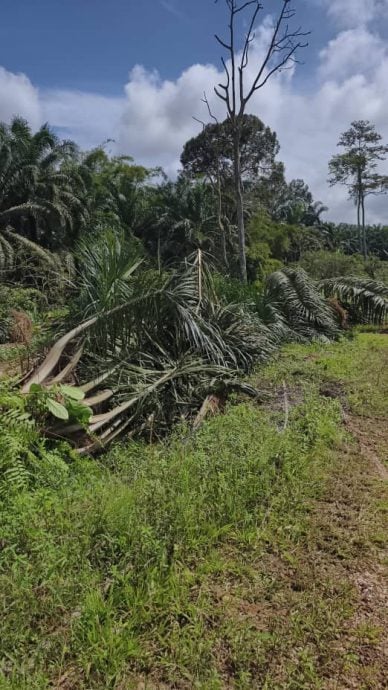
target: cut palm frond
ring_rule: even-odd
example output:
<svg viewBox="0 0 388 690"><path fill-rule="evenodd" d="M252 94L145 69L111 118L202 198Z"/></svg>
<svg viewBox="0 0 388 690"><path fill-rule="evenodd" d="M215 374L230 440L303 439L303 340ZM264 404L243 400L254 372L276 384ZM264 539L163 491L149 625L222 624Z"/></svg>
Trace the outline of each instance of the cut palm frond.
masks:
<svg viewBox="0 0 388 690"><path fill-rule="evenodd" d="M379 324L383 323L387 319L388 311L388 286L380 282L368 279L364 279L353 276L347 276L324 280L319 283L319 289L328 297L335 297L342 303L350 306L354 308L356 312L356 318L360 321Z"/></svg>
<svg viewBox="0 0 388 690"><path fill-rule="evenodd" d="M339 330L334 313L330 306L320 293L317 287L302 269L285 268L274 273L268 277L265 290L267 298L283 317L291 331L298 337L309 340L316 338L330 339L336 336Z"/></svg>

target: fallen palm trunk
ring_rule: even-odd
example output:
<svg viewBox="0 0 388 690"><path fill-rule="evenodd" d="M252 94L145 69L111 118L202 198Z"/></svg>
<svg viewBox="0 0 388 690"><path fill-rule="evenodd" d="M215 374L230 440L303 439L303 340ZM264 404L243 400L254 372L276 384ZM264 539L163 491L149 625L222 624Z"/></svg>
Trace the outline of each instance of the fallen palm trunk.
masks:
<svg viewBox="0 0 388 690"><path fill-rule="evenodd" d="M203 423L208 416L213 416L219 412L224 404L225 400L219 396L212 394L206 397L194 421L193 426L193 430L196 432Z"/></svg>
<svg viewBox="0 0 388 690"><path fill-rule="evenodd" d="M66 347L71 342L90 327L96 323L98 317L94 317L81 324L63 336L55 343L42 363L35 372L25 383L22 389L22 393L28 393L32 384L44 384L50 376L59 363Z"/></svg>
<svg viewBox="0 0 388 690"><path fill-rule="evenodd" d="M81 346L74 354L67 365L55 378L50 381L50 385L55 385L63 382L67 380L70 374L74 371L81 359L83 352L83 346Z"/></svg>
<svg viewBox="0 0 388 690"><path fill-rule="evenodd" d="M187 378L187 391L193 390L188 379L197 374L215 377L212 381L211 386L217 383L223 387L227 386L218 379L230 371L224 367L207 364L200 360L196 361L182 362L166 371L148 370L124 361L111 368L80 387L84 394L95 390L108 379L117 372L122 376L142 375L145 385L130 395L128 399L106 411L94 414L86 427L79 422L59 425L47 429L47 433L50 437L67 439L73 444L80 454L95 453L126 431L132 423L135 428L130 431L131 436L145 428L141 420L147 412L147 401L159 391L159 398L166 384L175 385L175 381ZM23 386L23 392L29 390L32 384L44 380L44 386L48 391L57 385L62 383L73 374L81 358L83 351L82 346L77 349L66 366L52 379L52 373L64 354L67 346L84 330L92 324L94 320L89 320L60 339L53 347L39 369ZM105 389L81 400L81 404L91 408L97 408L112 400L115 395L115 389ZM91 438L91 444L85 443L85 435ZM238 385L229 381L230 386Z"/></svg>

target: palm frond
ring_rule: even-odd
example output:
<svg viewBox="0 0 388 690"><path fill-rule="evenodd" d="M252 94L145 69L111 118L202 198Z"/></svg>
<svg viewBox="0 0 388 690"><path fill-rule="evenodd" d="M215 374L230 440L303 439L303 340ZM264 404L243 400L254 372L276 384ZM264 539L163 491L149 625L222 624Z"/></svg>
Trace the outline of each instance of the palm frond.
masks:
<svg viewBox="0 0 388 690"><path fill-rule="evenodd" d="M387 319L388 309L388 286L383 283L369 279L364 279L354 276L345 276L321 281L318 286L326 297L334 297L346 305L352 306L356 311L356 316L360 320L372 323L381 324Z"/></svg>
<svg viewBox="0 0 388 690"><path fill-rule="evenodd" d="M272 304L285 320L289 328L298 335L306 339L323 336L327 338L335 337L338 332L338 327L332 310L327 302L320 293L317 287L309 277L306 272L301 269L285 268L270 275L267 280L265 290L266 295Z"/></svg>

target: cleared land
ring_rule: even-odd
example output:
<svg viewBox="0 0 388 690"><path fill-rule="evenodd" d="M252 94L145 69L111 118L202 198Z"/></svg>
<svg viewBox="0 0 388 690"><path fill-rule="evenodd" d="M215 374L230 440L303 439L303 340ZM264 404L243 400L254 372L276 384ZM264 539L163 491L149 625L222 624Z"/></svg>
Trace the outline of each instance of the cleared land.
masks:
<svg viewBox="0 0 388 690"><path fill-rule="evenodd" d="M266 394L265 404L239 403L208 423L194 438L181 430L168 445L149 448L138 444L120 445L97 463L75 460L71 475L56 491L49 489L22 495L4 506L1 518L0 594L2 615L0 688L9 690L78 689L232 688L357 690L387 687L388 669L387 629L388 425L388 335L361 334L350 340L327 346L289 346L274 364L258 372L255 382Z"/></svg>

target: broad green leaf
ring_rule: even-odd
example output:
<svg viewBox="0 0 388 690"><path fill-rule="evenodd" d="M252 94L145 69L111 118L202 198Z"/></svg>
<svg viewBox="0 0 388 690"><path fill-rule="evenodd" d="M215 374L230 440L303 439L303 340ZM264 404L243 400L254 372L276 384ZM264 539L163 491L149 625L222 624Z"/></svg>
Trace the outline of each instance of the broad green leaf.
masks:
<svg viewBox="0 0 388 690"><path fill-rule="evenodd" d="M89 422L90 418L93 414L93 410L91 408L84 405L78 401L70 401L67 405L67 409L69 413L71 419L85 425Z"/></svg>
<svg viewBox="0 0 388 690"><path fill-rule="evenodd" d="M78 401L82 400L85 396L85 393L80 388L72 386L66 385L61 385L60 388L61 393L65 396L73 400Z"/></svg>
<svg viewBox="0 0 388 690"><path fill-rule="evenodd" d="M32 383L29 389L29 393L39 393L43 391L44 390L42 385L40 384Z"/></svg>
<svg viewBox="0 0 388 690"><path fill-rule="evenodd" d="M50 398L46 399L46 406L52 415L59 419L65 420L69 420L69 413L65 406Z"/></svg>

